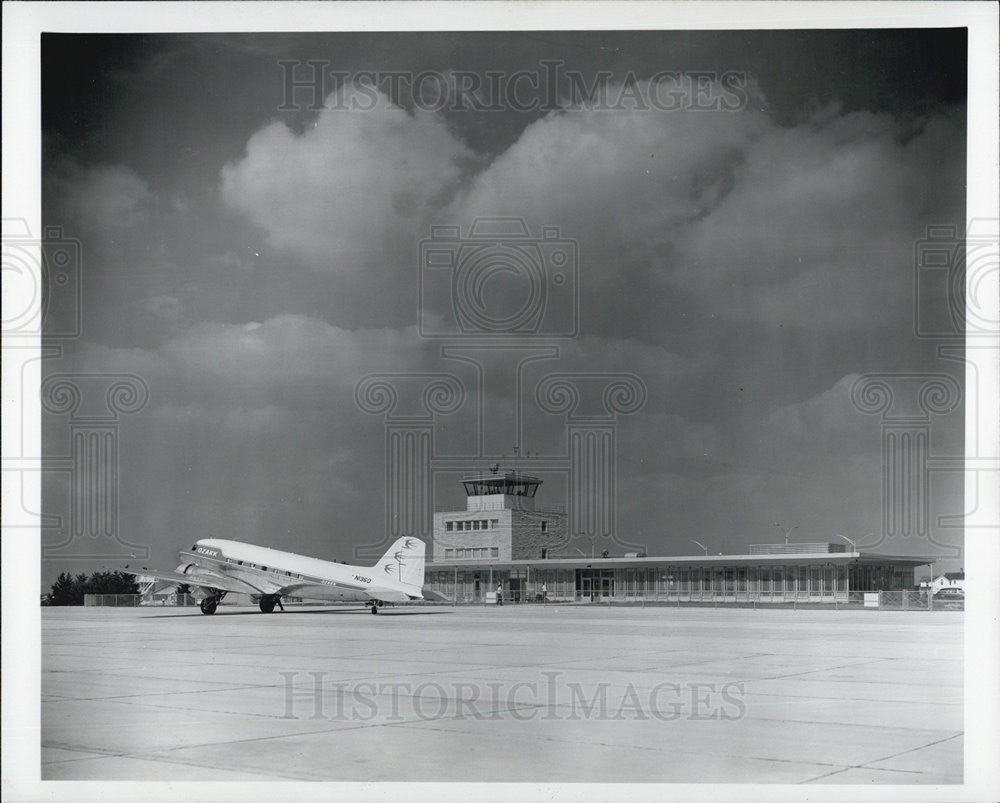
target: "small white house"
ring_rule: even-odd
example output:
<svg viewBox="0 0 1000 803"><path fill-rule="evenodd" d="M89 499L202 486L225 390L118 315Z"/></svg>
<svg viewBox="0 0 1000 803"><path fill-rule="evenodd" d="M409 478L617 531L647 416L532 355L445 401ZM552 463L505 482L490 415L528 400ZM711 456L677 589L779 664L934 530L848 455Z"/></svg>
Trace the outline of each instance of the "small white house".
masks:
<svg viewBox="0 0 1000 803"><path fill-rule="evenodd" d="M964 594L964 585L965 579L964 570L956 572L947 572L935 578L931 584L932 593L936 594L945 589L954 589ZM921 590L927 587L927 581L921 582Z"/></svg>

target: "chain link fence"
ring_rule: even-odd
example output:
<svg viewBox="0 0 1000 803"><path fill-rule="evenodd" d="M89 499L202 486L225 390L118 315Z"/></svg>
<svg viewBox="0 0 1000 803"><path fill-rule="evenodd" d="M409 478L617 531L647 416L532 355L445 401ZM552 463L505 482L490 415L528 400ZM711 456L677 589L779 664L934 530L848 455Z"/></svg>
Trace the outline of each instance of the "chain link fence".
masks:
<svg viewBox="0 0 1000 803"><path fill-rule="evenodd" d="M768 608L805 607L845 609L909 610L964 610L964 595L928 595L927 591L852 591L824 597L787 593L779 596L744 593L729 596L704 592L643 597L630 595L596 598L594 604L621 605L700 605ZM150 598L135 594L104 595L86 594L84 602L86 606L109 607L185 607L198 605L198 601L190 594L157 596ZM532 595L505 596L505 603L531 602L552 604L558 602L564 604L570 600L555 600L540 594ZM494 595L490 592L481 599L459 600L459 603L476 604L495 603ZM258 598L250 598L244 601L233 598L233 603L256 604ZM286 604L302 603L301 598L284 598Z"/></svg>
<svg viewBox="0 0 1000 803"><path fill-rule="evenodd" d="M136 607L143 606L166 607L179 607L194 606L198 604L194 597L189 594L182 595L178 594L147 597L137 594L85 594L84 599L84 606L109 607Z"/></svg>
<svg viewBox="0 0 1000 803"><path fill-rule="evenodd" d="M823 609L932 610L964 610L964 594L941 594L929 596L925 590L897 591L844 591L822 595L790 591L776 593L699 591L647 594L623 592L605 596L595 594L590 597L577 597L577 603L602 604L612 606L693 606L775 608L792 608L803 607ZM543 602L542 596L537 594L521 600L505 597L505 602ZM459 603L483 602L459 599ZM546 602L567 601L546 599Z"/></svg>

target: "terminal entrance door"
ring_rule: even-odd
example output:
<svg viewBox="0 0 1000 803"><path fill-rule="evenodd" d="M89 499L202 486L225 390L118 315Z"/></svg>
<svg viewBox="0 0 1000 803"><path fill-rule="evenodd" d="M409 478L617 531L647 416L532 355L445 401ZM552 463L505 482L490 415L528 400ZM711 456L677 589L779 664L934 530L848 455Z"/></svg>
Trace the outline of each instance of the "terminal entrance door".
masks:
<svg viewBox="0 0 1000 803"><path fill-rule="evenodd" d="M614 570L597 570L585 569L578 571L578 585L580 600L585 601L591 601L610 600L614 595Z"/></svg>

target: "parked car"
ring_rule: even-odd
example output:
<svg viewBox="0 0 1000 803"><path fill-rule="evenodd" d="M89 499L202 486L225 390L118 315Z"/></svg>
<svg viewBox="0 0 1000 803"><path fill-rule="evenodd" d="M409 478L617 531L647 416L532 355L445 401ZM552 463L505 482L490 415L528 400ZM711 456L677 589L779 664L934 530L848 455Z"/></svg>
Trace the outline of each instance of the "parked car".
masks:
<svg viewBox="0 0 1000 803"><path fill-rule="evenodd" d="M964 590L957 588L944 588L934 594L934 598L947 599L964 599Z"/></svg>

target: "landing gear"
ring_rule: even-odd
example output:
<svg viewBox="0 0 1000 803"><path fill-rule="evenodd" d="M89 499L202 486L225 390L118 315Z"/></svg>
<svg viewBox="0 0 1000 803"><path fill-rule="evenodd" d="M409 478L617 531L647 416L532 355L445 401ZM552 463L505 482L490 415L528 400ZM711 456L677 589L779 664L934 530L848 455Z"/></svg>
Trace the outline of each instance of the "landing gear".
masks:
<svg viewBox="0 0 1000 803"><path fill-rule="evenodd" d="M216 612L218 604L218 599L215 597L207 597L200 602L200 609L203 614L210 615Z"/></svg>
<svg viewBox="0 0 1000 803"><path fill-rule="evenodd" d="M273 613L276 604L280 605L280 600L278 595L264 595L260 597L259 606L262 613Z"/></svg>
<svg viewBox="0 0 1000 803"><path fill-rule="evenodd" d="M371 612L373 615L377 615L378 609L382 607L384 603L380 600L373 600L371 603Z"/></svg>

